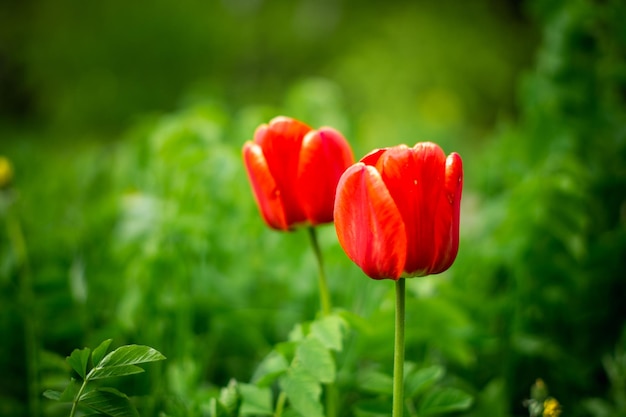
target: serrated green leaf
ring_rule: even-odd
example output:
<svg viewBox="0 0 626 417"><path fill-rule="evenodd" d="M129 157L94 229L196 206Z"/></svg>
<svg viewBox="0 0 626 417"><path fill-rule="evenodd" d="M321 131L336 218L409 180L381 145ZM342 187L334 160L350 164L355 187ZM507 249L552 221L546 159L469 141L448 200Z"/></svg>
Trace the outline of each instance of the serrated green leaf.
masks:
<svg viewBox="0 0 626 417"><path fill-rule="evenodd" d="M44 390L43 396L49 399L57 401L60 401L61 395L62 394L60 391L50 390L46 390L45 392Z"/></svg>
<svg viewBox="0 0 626 417"><path fill-rule="evenodd" d="M371 369L366 369L358 373L357 380L357 384L360 389L368 392L386 394L392 394L393 388L393 377L382 372Z"/></svg>
<svg viewBox="0 0 626 417"><path fill-rule="evenodd" d="M239 388L242 398L242 402L240 411L242 415L259 415L264 416L269 415L273 415L272 398L272 393L270 387L261 387L250 384L239 384Z"/></svg>
<svg viewBox="0 0 626 417"><path fill-rule="evenodd" d="M253 383L259 386L269 386L276 378L284 373L288 369L289 365L286 358L280 353L274 350L269 353L258 366L251 379Z"/></svg>
<svg viewBox="0 0 626 417"><path fill-rule="evenodd" d="M98 366L104 356L105 356L112 341L112 339L108 339L104 341L101 344L93 350L92 357L92 362L94 367Z"/></svg>
<svg viewBox="0 0 626 417"><path fill-rule="evenodd" d="M89 348L85 348L83 349L76 349L72 352L70 356L66 358L68 363L77 373L83 380L86 375L86 371L89 358L91 352Z"/></svg>
<svg viewBox="0 0 626 417"><path fill-rule="evenodd" d="M337 315L330 315L332 316L327 316L315 321L311 325L311 335L318 339L326 348L335 350L336 351L341 351L343 347L343 332L347 325L344 319Z"/></svg>
<svg viewBox="0 0 626 417"><path fill-rule="evenodd" d="M112 388L100 388L83 394L79 400L79 403L93 410L111 417L140 417L137 411L131 404L127 396L119 391Z"/></svg>
<svg viewBox="0 0 626 417"><path fill-rule="evenodd" d="M294 361L300 365L310 373L315 378L320 382L325 383L332 383L335 379L336 373L334 361L330 351L318 340L314 338L306 338L300 342L296 350L296 355Z"/></svg>
<svg viewBox="0 0 626 417"><path fill-rule="evenodd" d="M426 393L419 405L419 415L429 415L445 413L464 410L468 409L473 403L473 397L460 389L452 388L439 388Z"/></svg>
<svg viewBox="0 0 626 417"><path fill-rule="evenodd" d="M102 367L97 367L92 370L89 375L89 380L103 379L106 378L116 377L135 374L145 372L144 368L134 365L121 365L119 366L115 366L100 368Z"/></svg>
<svg viewBox="0 0 626 417"><path fill-rule="evenodd" d="M102 368L107 367L130 365L158 361L166 359L159 351L148 346L138 345L125 345L111 352L102 359L98 366Z"/></svg>
<svg viewBox="0 0 626 417"><path fill-rule="evenodd" d="M408 373L405 379L405 398L412 398L424 392L431 387L443 377L445 373L445 369L438 365L420 369L414 372Z"/></svg>
<svg viewBox="0 0 626 417"><path fill-rule="evenodd" d="M320 402L320 398L322 390L319 382L306 370L299 366L292 367L280 380L279 384L281 388L286 394L292 407L303 416L310 417L324 417L322 404Z"/></svg>

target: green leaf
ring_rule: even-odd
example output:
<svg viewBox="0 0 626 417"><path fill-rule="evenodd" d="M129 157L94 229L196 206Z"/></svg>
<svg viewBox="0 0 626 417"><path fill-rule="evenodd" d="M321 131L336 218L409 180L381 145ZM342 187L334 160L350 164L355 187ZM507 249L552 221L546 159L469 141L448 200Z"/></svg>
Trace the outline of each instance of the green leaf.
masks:
<svg viewBox="0 0 626 417"><path fill-rule="evenodd" d="M310 417L324 417L323 408L320 402L320 398L322 390L320 383L305 369L300 366L294 366L280 379L279 384L281 388L286 394L293 408L303 416Z"/></svg>
<svg viewBox="0 0 626 417"><path fill-rule="evenodd" d="M100 379L123 376L145 372L144 368L134 365L122 365L118 366L114 366L101 368L102 367L97 367L92 370L89 375L89 380L93 380Z"/></svg>
<svg viewBox="0 0 626 417"><path fill-rule="evenodd" d="M85 379L86 371L89 358L91 352L89 348L82 349L75 349L71 354L66 360L82 379Z"/></svg>
<svg viewBox="0 0 626 417"><path fill-rule="evenodd" d="M215 398L211 398L210 405L209 403L210 414L208 414L212 417L232 417L228 412L225 407L220 401Z"/></svg>
<svg viewBox="0 0 626 417"><path fill-rule="evenodd" d="M355 417L391 417L391 407L392 409L391 399L387 400L377 399L370 399L366 400L361 400L356 403L353 408L353 413Z"/></svg>
<svg viewBox="0 0 626 417"><path fill-rule="evenodd" d="M255 371L251 379L253 383L259 386L269 386L276 378L284 373L288 369L289 365L285 357L280 353L274 350L273 350L264 358Z"/></svg>
<svg viewBox="0 0 626 417"><path fill-rule="evenodd" d="M107 367L130 365L158 361L166 359L160 352L148 346L138 345L125 345L111 352L102 359L98 366L102 368Z"/></svg>
<svg viewBox="0 0 626 417"><path fill-rule="evenodd" d="M445 413L464 410L468 409L472 405L473 401L472 396L459 389L453 388L439 388L426 393L419 405L419 415L428 415Z"/></svg>
<svg viewBox="0 0 626 417"><path fill-rule="evenodd" d="M75 379L72 379L68 385L63 392L58 391L54 390L48 390L44 391L43 396L49 399L62 402L69 402L73 401L74 397L77 393L78 389Z"/></svg>
<svg viewBox="0 0 626 417"><path fill-rule="evenodd" d="M108 339L104 341L101 344L93 350L92 357L92 362L94 367L98 366L100 362L105 355L112 341L112 339Z"/></svg>
<svg viewBox="0 0 626 417"><path fill-rule="evenodd" d="M220 390L220 395L219 400L221 404L223 404L229 415L236 416L240 413L238 412L241 401L241 399L238 388L238 384L235 379L231 379L228 385Z"/></svg>
<svg viewBox="0 0 626 417"><path fill-rule="evenodd" d="M239 389L243 400L240 411L242 415L273 415L272 398L272 393L270 387L260 387L250 384L239 384Z"/></svg>
<svg viewBox="0 0 626 417"><path fill-rule="evenodd" d="M137 411L132 405L126 395L112 388L100 388L83 394L79 400L79 403L88 407L93 410L111 417L140 417Z"/></svg>
<svg viewBox="0 0 626 417"><path fill-rule="evenodd" d="M343 332L347 325L344 319L337 315L332 315L330 316L326 316L321 319L314 321L311 326L311 334L321 342L323 343L326 348L335 350L336 351L341 351L343 347Z"/></svg>
<svg viewBox="0 0 626 417"><path fill-rule="evenodd" d="M314 338L308 338L301 341L296 351L294 362L299 364L311 374L315 378L320 382L325 383L332 383L335 379L335 364L331 353L321 342Z"/></svg>
<svg viewBox="0 0 626 417"><path fill-rule="evenodd" d="M64 402L72 402L74 399L80 388L80 385L75 378L71 378L70 382L65 389L61 394L59 401Z"/></svg>
<svg viewBox="0 0 626 417"><path fill-rule="evenodd" d="M357 384L360 389L368 392L384 394L392 394L393 388L393 379L390 375L371 369L367 369L360 372L357 377Z"/></svg>
<svg viewBox="0 0 626 417"><path fill-rule="evenodd" d="M58 391L52 390L46 390L45 392L44 390L43 396L49 399L57 401L60 401L61 395L62 393Z"/></svg>
<svg viewBox="0 0 626 417"><path fill-rule="evenodd" d="M405 398L412 398L424 392L431 387L443 377L445 373L445 369L438 365L420 369L407 375L405 379Z"/></svg>

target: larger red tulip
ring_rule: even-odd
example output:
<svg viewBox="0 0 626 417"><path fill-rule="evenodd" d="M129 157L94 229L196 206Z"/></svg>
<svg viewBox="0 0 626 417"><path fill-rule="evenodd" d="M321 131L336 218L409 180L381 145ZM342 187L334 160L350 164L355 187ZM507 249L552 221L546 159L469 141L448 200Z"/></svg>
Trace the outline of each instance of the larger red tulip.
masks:
<svg viewBox="0 0 626 417"><path fill-rule="evenodd" d="M246 142L243 147L243 157L255 199L264 220L270 227L280 230L289 230L301 224L314 225L332 222L335 192L338 181L345 169L353 164L354 160L350 146L339 132L331 128L325 127L315 130L295 119L280 116L271 120L269 125L260 125L255 132L253 141Z"/></svg>
<svg viewBox="0 0 626 417"><path fill-rule="evenodd" d="M334 214L337 234L341 245L349 257L371 278L396 280L402 277L412 277L440 273L448 269L455 259L458 251L460 206L463 181L462 159L455 152L446 157L442 149L434 143L425 142L416 144L413 148L402 145L373 151L343 173L337 188Z"/></svg>

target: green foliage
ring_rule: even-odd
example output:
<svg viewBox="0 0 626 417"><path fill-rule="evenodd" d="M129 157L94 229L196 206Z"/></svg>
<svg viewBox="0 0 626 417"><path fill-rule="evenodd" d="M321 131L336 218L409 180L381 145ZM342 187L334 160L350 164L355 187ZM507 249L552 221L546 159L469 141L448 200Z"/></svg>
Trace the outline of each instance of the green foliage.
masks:
<svg viewBox="0 0 626 417"><path fill-rule="evenodd" d="M331 125L345 133L357 158L376 147L432 139L463 156L465 171L460 253L452 268L442 275L408 280L405 387L407 416L445 413L470 417L527 415L528 387L541 377L568 416L618 417L624 415L624 346L626 230L624 197L626 193L626 62L625 4L620 0L424 2L299 1L286 4L263 1L182 2L177 8L159 1L149 9L116 0L86 8L77 2L45 0L34 9L27 2L5 1L0 8L0 151L14 166L11 183L0 187L0 334L0 415L65 417L74 400L101 415L136 408L143 416L322 416L334 400L339 416L388 416L391 403L393 296L389 283L369 280L344 256L331 225L317 229L335 312L312 320L318 309L315 260L303 231L277 233L266 229L255 206L239 153L258 125L281 113L297 117L314 126ZM72 352L73 346L93 346L108 338L155 347L170 358L145 372L123 352L110 357L110 342Z"/></svg>
<svg viewBox="0 0 626 417"><path fill-rule="evenodd" d="M97 386L92 381L109 378L120 377L144 372L144 369L136 365L163 360L166 359L161 353L151 347L138 345L128 345L122 346L106 354L112 340L108 338L92 351L88 348L74 350L71 355L67 357L67 362L78 375L83 384L73 378L63 392L48 390L44 392L44 396L53 400L72 403L70 417L74 416L76 408L80 405L98 413L93 415L98 415L114 417L127 417L140 416L126 395L113 387ZM92 366L88 365L91 359Z"/></svg>

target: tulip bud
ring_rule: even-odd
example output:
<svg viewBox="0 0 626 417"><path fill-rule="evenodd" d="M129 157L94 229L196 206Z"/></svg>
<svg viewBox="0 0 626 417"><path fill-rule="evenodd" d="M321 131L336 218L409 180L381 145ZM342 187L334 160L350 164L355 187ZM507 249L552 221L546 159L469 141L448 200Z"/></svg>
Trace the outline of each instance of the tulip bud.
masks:
<svg viewBox="0 0 626 417"><path fill-rule="evenodd" d="M373 151L344 172L337 187L334 212L335 225L339 241L348 256L371 278L396 280L402 277L413 277L440 273L448 269L455 259L458 251L460 204L463 181L462 161L458 154L453 153L447 157L438 145L429 142L417 143L412 149L402 145Z"/></svg>
<svg viewBox="0 0 626 417"><path fill-rule="evenodd" d="M332 222L336 186L342 173L354 160L350 146L339 132L331 128L326 127L314 130L302 122L282 115L271 120L269 125L262 125L257 128L253 140L245 143L242 150L244 162L256 202L264 221L272 228L279 230L290 230L301 225L313 225Z"/></svg>

